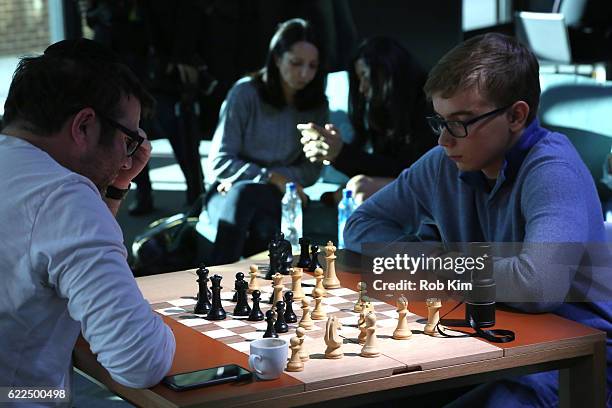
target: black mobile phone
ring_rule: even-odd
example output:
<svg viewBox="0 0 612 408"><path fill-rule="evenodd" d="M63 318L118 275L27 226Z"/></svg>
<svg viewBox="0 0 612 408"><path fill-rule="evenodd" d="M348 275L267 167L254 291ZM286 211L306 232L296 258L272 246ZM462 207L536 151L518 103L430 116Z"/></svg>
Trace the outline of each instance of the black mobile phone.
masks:
<svg viewBox="0 0 612 408"><path fill-rule="evenodd" d="M247 380L251 378L252 373L242 367L233 364L223 366L169 376L164 378L162 382L175 391L180 391L227 382Z"/></svg>

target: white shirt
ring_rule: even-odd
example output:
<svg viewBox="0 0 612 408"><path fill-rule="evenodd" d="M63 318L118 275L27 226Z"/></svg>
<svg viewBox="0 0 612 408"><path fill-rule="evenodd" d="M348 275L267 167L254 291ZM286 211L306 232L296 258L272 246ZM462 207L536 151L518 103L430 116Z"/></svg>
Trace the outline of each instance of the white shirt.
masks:
<svg viewBox="0 0 612 408"><path fill-rule="evenodd" d="M66 388L70 385L71 355L77 337L81 331L102 365L107 369L114 380L128 387L143 388L157 384L170 368L175 350L175 337L159 316L155 315L141 293L127 264L121 229L92 182L88 179L61 166L45 152L19 138L0 135L0 312L0 386L46 386Z"/></svg>

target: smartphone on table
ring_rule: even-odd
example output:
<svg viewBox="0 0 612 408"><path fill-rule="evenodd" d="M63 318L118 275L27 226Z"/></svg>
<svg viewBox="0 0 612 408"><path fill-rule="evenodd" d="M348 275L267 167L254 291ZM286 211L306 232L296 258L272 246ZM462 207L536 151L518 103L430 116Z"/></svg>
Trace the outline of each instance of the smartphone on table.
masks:
<svg viewBox="0 0 612 408"><path fill-rule="evenodd" d="M170 388L176 391L181 391L211 385L235 381L243 381L251 378L252 373L242 367L235 364L220 366L186 373L182 373L166 377L161 381Z"/></svg>

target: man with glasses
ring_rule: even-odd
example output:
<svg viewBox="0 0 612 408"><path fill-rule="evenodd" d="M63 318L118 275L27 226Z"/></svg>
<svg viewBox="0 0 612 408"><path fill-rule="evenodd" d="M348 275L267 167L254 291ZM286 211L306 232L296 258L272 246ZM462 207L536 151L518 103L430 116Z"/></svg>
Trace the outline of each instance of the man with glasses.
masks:
<svg viewBox="0 0 612 408"><path fill-rule="evenodd" d="M150 159L151 146L139 125L141 110L150 109L153 101L132 73L108 49L88 39L62 41L49 46L43 55L21 59L14 76L5 105L3 128L0 135L0 164L2 199L0 203L0 223L4 231L0 238L0 269L2 276L0 287L0 387L51 387L64 390L70 395L71 353L79 332L88 341L98 360L118 383L131 387L151 387L167 374L173 360L175 343L172 332L152 310L138 288L129 267L121 230L114 217L131 181Z"/></svg>
<svg viewBox="0 0 612 408"><path fill-rule="evenodd" d="M436 115L428 118L430 126L438 136L438 144L390 184L364 202L347 222L344 237L347 248L361 252L363 243L385 243L420 240L433 240L447 243L480 242L502 243L506 242L545 243L536 252L523 243L520 255L498 258L493 263L498 296L518 300L510 305L528 312L553 312L612 334L612 305L603 302L563 303L570 290L577 289L578 282L559 268L558 256L567 256L580 273L588 267L579 253L558 250L606 241L601 207L591 175L566 137L540 127L536 116L540 94L538 62L532 53L512 38L498 34L485 34L460 44L443 57L431 71L425 86L425 92L432 101ZM463 396L456 406L485 406L504 407L557 405L558 372L547 372L484 385ZM611 337L608 341L608 385L610 381ZM566 246L557 243L578 243Z"/></svg>

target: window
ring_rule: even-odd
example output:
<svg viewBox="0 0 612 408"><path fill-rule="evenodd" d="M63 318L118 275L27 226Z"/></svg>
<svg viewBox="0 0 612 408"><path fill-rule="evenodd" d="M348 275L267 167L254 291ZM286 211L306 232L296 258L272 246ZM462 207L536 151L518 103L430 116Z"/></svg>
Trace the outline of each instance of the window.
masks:
<svg viewBox="0 0 612 408"><path fill-rule="evenodd" d="M462 7L462 23L463 31L469 31L510 22L512 17L512 0L463 0Z"/></svg>

